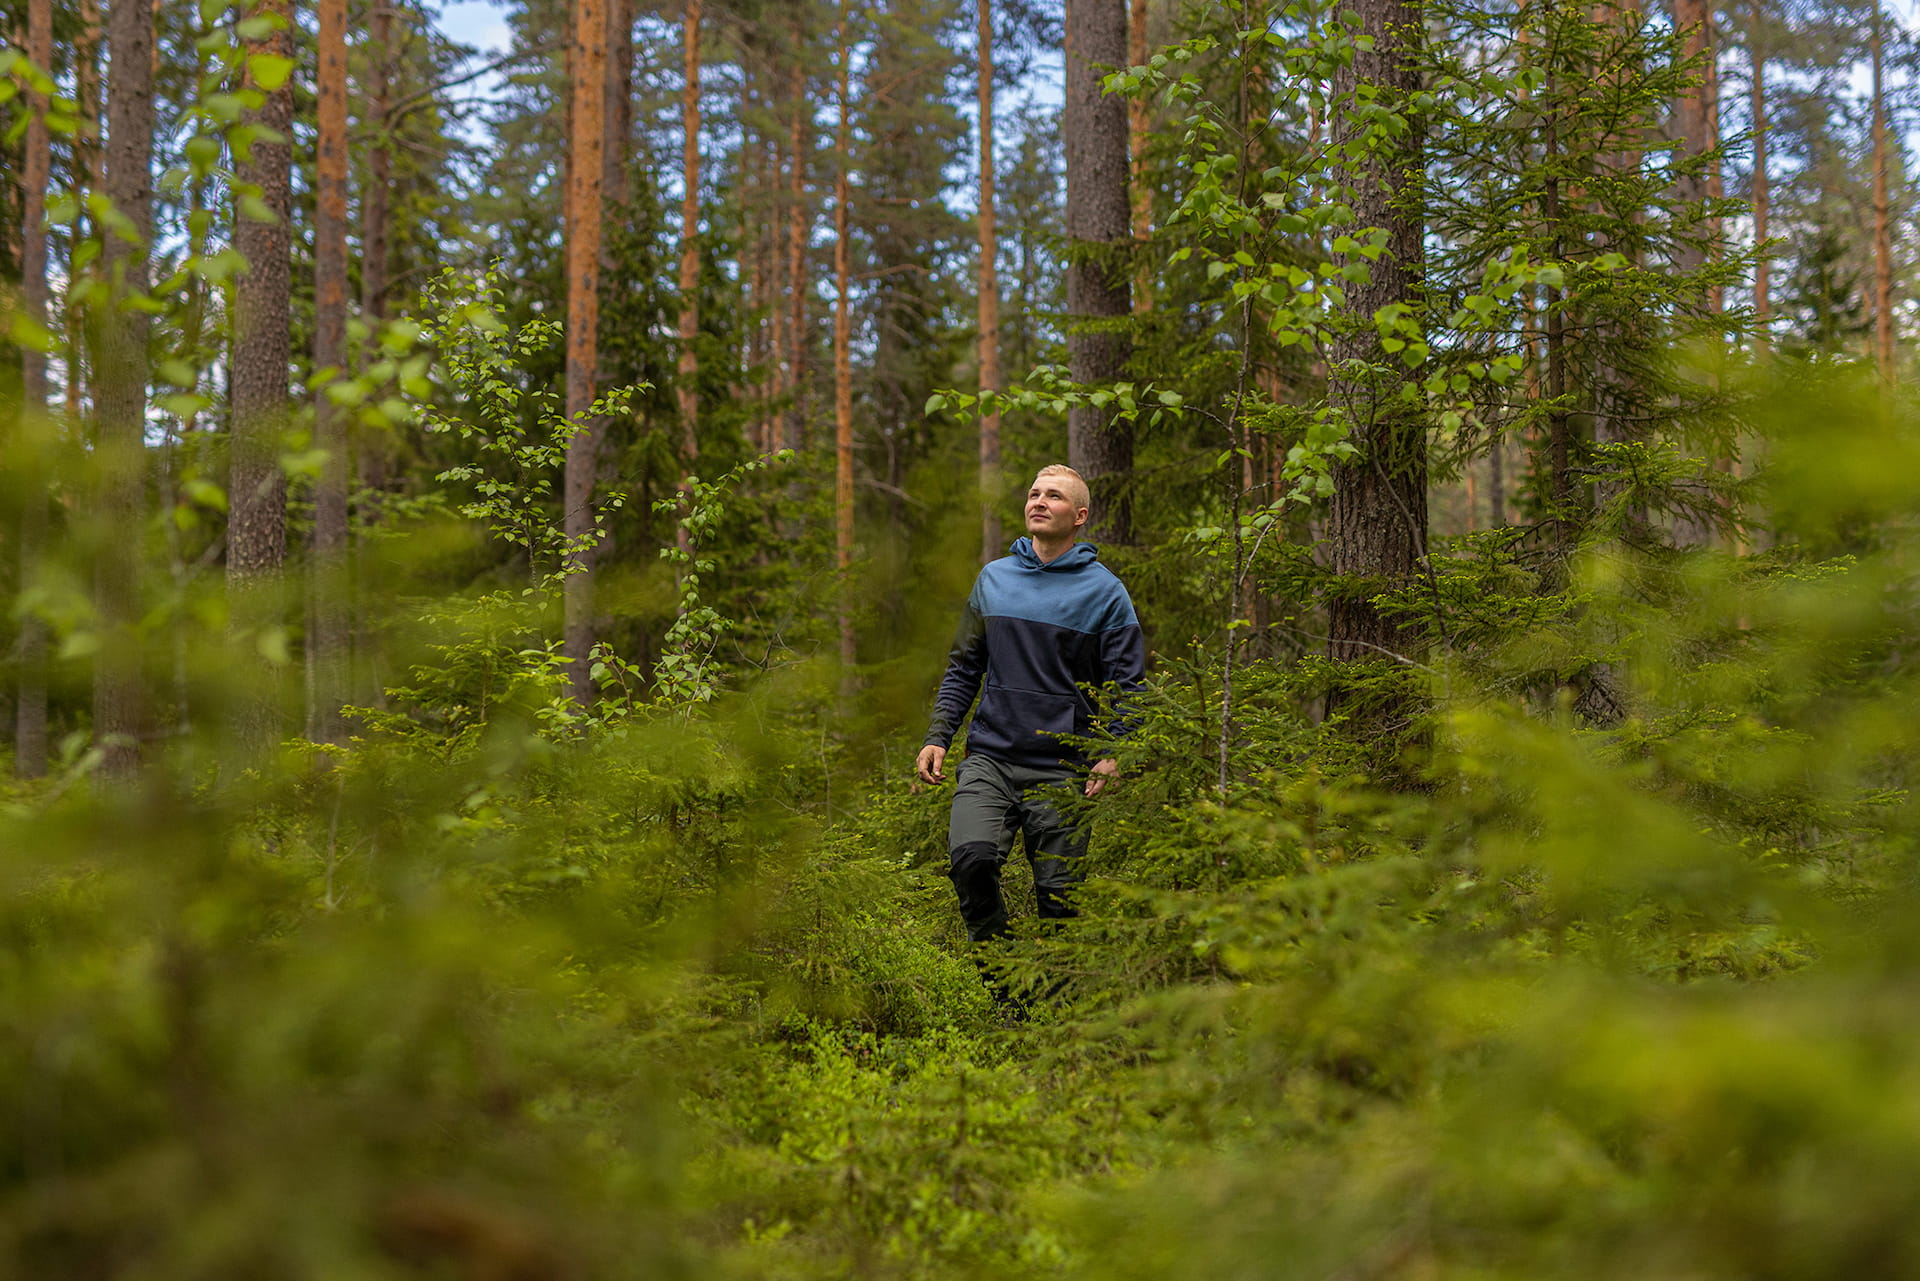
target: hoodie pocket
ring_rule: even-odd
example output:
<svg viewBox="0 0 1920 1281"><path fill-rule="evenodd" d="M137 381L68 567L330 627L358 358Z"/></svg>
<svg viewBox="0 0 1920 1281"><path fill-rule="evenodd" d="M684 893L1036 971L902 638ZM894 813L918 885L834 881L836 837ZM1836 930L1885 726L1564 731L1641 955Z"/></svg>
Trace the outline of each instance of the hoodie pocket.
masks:
<svg viewBox="0 0 1920 1281"><path fill-rule="evenodd" d="M1080 702L1071 696L990 685L984 691L971 740L986 746L998 746L1021 755L1061 757L1072 753L1058 736L1076 732Z"/></svg>

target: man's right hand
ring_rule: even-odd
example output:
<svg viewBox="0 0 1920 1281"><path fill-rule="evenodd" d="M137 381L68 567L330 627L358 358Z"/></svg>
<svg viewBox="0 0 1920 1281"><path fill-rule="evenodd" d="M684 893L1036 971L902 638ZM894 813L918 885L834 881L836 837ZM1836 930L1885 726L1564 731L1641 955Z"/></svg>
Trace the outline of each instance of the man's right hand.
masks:
<svg viewBox="0 0 1920 1281"><path fill-rule="evenodd" d="M919 779L927 784L937 784L945 781L944 764L948 749L934 745L927 745L921 749L916 762L916 768Z"/></svg>

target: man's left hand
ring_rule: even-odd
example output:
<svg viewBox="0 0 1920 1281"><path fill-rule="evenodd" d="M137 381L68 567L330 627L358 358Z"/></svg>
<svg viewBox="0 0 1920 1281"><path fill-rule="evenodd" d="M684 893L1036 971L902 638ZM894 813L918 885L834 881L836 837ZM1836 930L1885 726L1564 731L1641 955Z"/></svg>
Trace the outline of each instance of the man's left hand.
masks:
<svg viewBox="0 0 1920 1281"><path fill-rule="evenodd" d="M1113 758L1106 758L1093 765L1085 786L1084 795L1090 798L1100 793L1111 779L1117 775L1118 768L1117 761Z"/></svg>

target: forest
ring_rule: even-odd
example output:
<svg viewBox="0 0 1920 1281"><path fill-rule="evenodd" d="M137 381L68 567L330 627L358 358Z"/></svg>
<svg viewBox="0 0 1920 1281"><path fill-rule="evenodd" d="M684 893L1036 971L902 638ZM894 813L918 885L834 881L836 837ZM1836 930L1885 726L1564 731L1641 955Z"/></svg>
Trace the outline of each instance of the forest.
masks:
<svg viewBox="0 0 1920 1281"><path fill-rule="evenodd" d="M424 0L0 0L0 1277L120 1279L1080 1278L1813 1278L1920 1275L1920 630L1916 40L1909 13L1860 0L499 0L497 45ZM1090 841L1068 918L1040 917L1027 860L1007 860L1008 935L970 941L948 873L952 786L914 773L969 585L1020 533L1028 482L1055 463L1088 482L1087 539L1130 592L1148 657L1142 686L1084 690L1097 715L1066 747L1118 768L1105 788L1048 793Z"/></svg>

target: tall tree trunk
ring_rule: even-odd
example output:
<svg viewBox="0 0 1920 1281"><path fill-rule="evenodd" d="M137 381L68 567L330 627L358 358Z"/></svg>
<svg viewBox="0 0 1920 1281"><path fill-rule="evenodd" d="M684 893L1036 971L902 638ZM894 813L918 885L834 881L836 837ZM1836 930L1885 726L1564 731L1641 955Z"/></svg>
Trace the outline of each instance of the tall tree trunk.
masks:
<svg viewBox="0 0 1920 1281"><path fill-rule="evenodd" d="M791 67L789 145L791 160L787 232L788 344L789 366L786 385L789 401L785 439L786 447L797 451L805 446L805 405L810 348L806 329L808 292L810 288L808 250L812 222L806 189L812 140L801 24L796 16L793 25L794 49Z"/></svg>
<svg viewBox="0 0 1920 1281"><path fill-rule="evenodd" d="M141 642L138 634L140 543L146 508L143 431L149 361L149 322L146 312L124 305L127 298L146 293L152 228L153 16L147 0L113 0L107 15L108 67L104 192L127 226L124 232L108 229L102 259L111 299L96 305L92 316L96 463L98 477L95 582L101 645L95 660L93 715L96 741L103 754L102 771L123 778L137 768L143 719Z"/></svg>
<svg viewBox="0 0 1920 1281"><path fill-rule="evenodd" d="M608 43L607 48L608 67L604 121L603 198L610 208L624 208L630 197L628 172L632 156L632 79L634 55L633 38L633 0L607 0ZM609 265L603 247L603 270Z"/></svg>
<svg viewBox="0 0 1920 1281"><path fill-rule="evenodd" d="M364 318L374 326L386 317L389 246L389 217L392 153L390 131L393 13L389 0L373 0L365 49L368 64L364 116L370 135L367 157L367 180L361 203L361 308Z"/></svg>
<svg viewBox="0 0 1920 1281"><path fill-rule="evenodd" d="M1110 382L1123 377L1131 346L1122 322L1130 313L1129 262L1132 233L1129 191L1128 122L1124 99L1104 94L1101 82L1106 71L1124 64L1127 46L1127 0L1067 0L1065 11L1065 81L1063 127L1066 174L1068 356L1071 378L1080 384ZM1123 544L1131 540L1131 477L1134 445L1131 426L1101 408L1088 405L1070 409L1068 427L1069 462L1089 483L1092 501L1087 534Z"/></svg>
<svg viewBox="0 0 1920 1281"><path fill-rule="evenodd" d="M47 441L47 358L36 344L27 343L22 354L22 406L19 457L23 479L18 551L20 585L24 588L38 576L48 528L48 504L44 460ZM45 204L50 175L50 139L45 95L29 90L22 174L21 265L23 309L28 322L43 326L47 323L48 282L48 229L45 219ZM31 611L22 616L19 636L15 711L15 772L19 778L38 778L47 771L47 634L43 621ZM53 53L51 0L28 0L25 52L34 65L51 74Z"/></svg>
<svg viewBox="0 0 1920 1281"><path fill-rule="evenodd" d="M1496 431L1492 436L1488 453L1489 469L1488 494L1489 516L1489 529L1503 528L1506 523L1505 501L1506 497L1504 465L1504 437Z"/></svg>
<svg viewBox="0 0 1920 1281"><path fill-rule="evenodd" d="M601 260L608 29L605 0L574 0L573 37L569 62L571 99L566 201L568 303L566 331L566 409L569 417L584 426L569 442L565 462L564 531L575 546L594 531L594 504L600 423L586 417L596 391L599 276ZM564 651L570 661L571 691L583 710L592 706L594 695L589 656L594 642L592 577L593 551L579 551L579 570L566 577L564 588Z"/></svg>
<svg viewBox="0 0 1920 1281"><path fill-rule="evenodd" d="M72 141L73 186L76 191L94 192L100 171L100 128L102 116L98 58L102 33L101 13L98 0L80 0L81 32L73 53L76 102L81 126ZM65 307L68 362L65 383L66 421L77 425L81 420L85 380L84 374L90 353L82 335L83 309L75 306ZM88 216L83 207L73 223L71 245L81 243L87 236Z"/></svg>
<svg viewBox="0 0 1920 1281"><path fill-rule="evenodd" d="M1131 161L1130 192L1134 247L1133 308L1136 314L1150 311L1152 307L1152 270L1145 251L1152 231L1152 192L1147 173L1145 151L1150 129L1150 106L1145 96L1137 95L1128 100L1129 137ZM1134 66L1144 65L1148 57L1149 0L1131 0L1128 27L1128 62Z"/></svg>
<svg viewBox="0 0 1920 1281"><path fill-rule="evenodd" d="M835 235L834 264L836 293L834 327L835 418L836 428L836 563L840 577L838 628L842 669L849 672L856 658L849 581L854 543L854 497L850 290L850 177L852 138L850 114L851 0L843 0L839 22L836 96L837 112L835 143Z"/></svg>
<svg viewBox="0 0 1920 1281"><path fill-rule="evenodd" d="M232 355L229 506L226 570L231 623L249 651L264 656L259 639L281 625L280 577L286 550L286 479L278 461L290 413L291 329L291 81L263 84L255 80L253 58L265 55L291 59L293 50L289 0L255 0L249 16L275 20L277 28L251 46L247 84L264 92L264 102L250 120L266 131L235 157L236 186L257 190L263 208L249 212L239 195L234 213L234 245L247 263L235 283ZM241 675L246 684L234 706L235 747L254 751L270 743L281 733L278 675L269 662L263 661Z"/></svg>
<svg viewBox="0 0 1920 1281"><path fill-rule="evenodd" d="M351 631L346 592L348 521L348 455L345 418L322 386L315 403L315 445L327 454L315 490L309 583L310 603L308 736L316 741L344 742L346 728L339 709L348 701ZM348 153L346 0L318 0L316 191L314 235L315 319L313 362L316 374L343 369L346 361Z"/></svg>
<svg viewBox="0 0 1920 1281"><path fill-rule="evenodd" d="M1682 90L1674 105L1674 126L1679 136L1678 159L1689 160L1704 154L1713 144L1712 100L1714 76L1710 66L1714 55L1711 38L1712 11L1711 0L1673 0L1674 23L1684 34L1683 55L1688 62L1701 61L1701 83ZM1677 194L1683 202L1700 202L1712 195L1712 175L1703 172L1683 177L1677 185ZM1707 259L1705 244L1685 243L1677 250L1677 265L1684 271L1697 271ZM1693 234L1701 235L1706 228L1700 227Z"/></svg>
<svg viewBox="0 0 1920 1281"><path fill-rule="evenodd" d="M998 391L1001 385L999 350L999 301L994 187L995 169L993 126L993 34L991 0L977 0L977 84L979 131L979 187L978 212L979 260L978 296L979 376L981 392ZM1000 555L1000 413L982 413L979 431L979 486L982 508L982 564Z"/></svg>
<svg viewBox="0 0 1920 1281"><path fill-rule="evenodd" d="M1771 270L1770 253L1766 246L1769 234L1770 192L1768 165L1769 129L1765 88L1766 50L1763 42L1764 10L1761 0L1753 0L1751 11L1752 26L1748 38L1750 61L1750 103L1752 127L1752 204L1756 257L1754 287L1755 318L1759 345L1764 349L1770 342L1771 301L1770 296Z"/></svg>
<svg viewBox="0 0 1920 1281"><path fill-rule="evenodd" d="M1357 457L1334 468L1329 518L1332 568L1341 581L1329 607L1329 655L1338 661L1417 657L1420 647L1418 628L1379 611L1371 602L1381 591L1404 585L1418 570L1427 545L1425 424L1421 407L1404 403L1397 393L1409 377L1396 357L1385 352L1371 319L1382 306L1417 302L1424 271L1422 221L1418 213L1420 170L1418 130L1414 130L1398 154L1374 153L1345 173L1357 227L1379 227L1388 233L1386 250L1372 266L1367 281L1349 288L1347 305L1355 323L1335 340L1328 398L1346 410ZM1361 0L1354 6L1374 48L1360 51L1334 78L1334 99L1347 102L1363 86L1371 86L1393 109L1410 110L1409 97L1418 86L1416 63L1421 11L1409 0Z"/></svg>
<svg viewBox="0 0 1920 1281"><path fill-rule="evenodd" d="M1875 0L1871 33L1872 82L1873 216L1874 259L1874 354L1877 367L1883 379L1891 381L1895 373L1892 283L1890 206L1888 188L1888 127L1883 75L1883 18L1879 0Z"/></svg>
<svg viewBox="0 0 1920 1281"><path fill-rule="evenodd" d="M680 305L678 327L680 347L676 373L677 405L681 428L681 455L685 471L691 476L698 456L698 365L700 248L699 243L699 139L701 123L700 87L702 0L686 0L683 18L683 63L682 116L683 142L683 194L681 214L679 276Z"/></svg>

